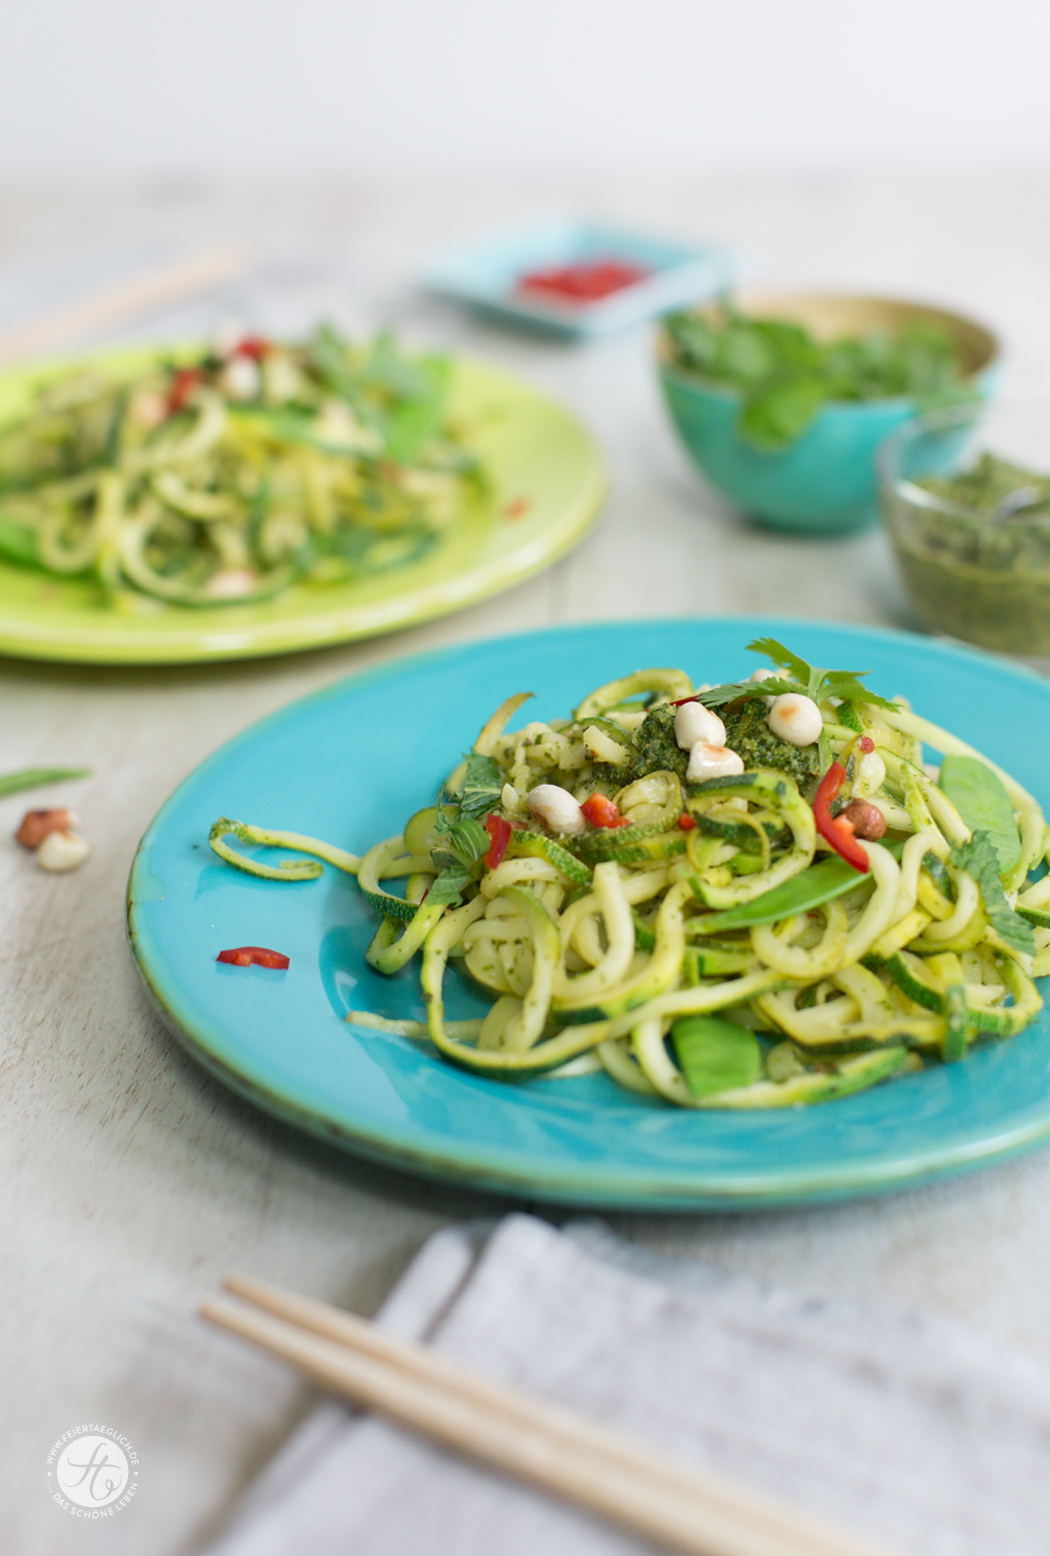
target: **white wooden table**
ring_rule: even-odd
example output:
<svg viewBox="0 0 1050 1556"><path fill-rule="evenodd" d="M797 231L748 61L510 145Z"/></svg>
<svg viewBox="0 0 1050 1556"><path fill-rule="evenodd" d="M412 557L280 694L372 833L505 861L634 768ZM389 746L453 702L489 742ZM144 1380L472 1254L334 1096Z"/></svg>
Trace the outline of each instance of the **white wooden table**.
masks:
<svg viewBox="0 0 1050 1556"><path fill-rule="evenodd" d="M367 644L269 661L184 669L110 670L0 662L0 770L37 763L91 764L95 777L54 791L54 800L76 803L97 853L79 874L49 878L14 843L0 844L1 1167L4 1322L0 1329L4 1549L32 1556L78 1551L157 1556L194 1550L311 1400L288 1371L203 1328L193 1307L228 1268L240 1268L369 1311L426 1234L450 1219L501 1211L499 1202L368 1165L303 1138L232 1097L186 1057L149 1008L124 945L123 888L137 841L168 792L219 743L285 702L374 663L435 645L581 619L757 610L908 626L909 618L881 535L821 543L780 538L745 524L700 489L664 422L642 335L579 350L498 333L411 292L412 269L438 247L506 221L572 206L741 244L750 279L894 292L968 307L1005 332L1011 348L1003 416L1050 413L1050 213L1044 180L1034 176L588 187L291 188L217 192L176 186L137 191L0 191L0 327L20 308L181 246L239 237L255 245L260 267L252 280L138 331L166 336L210 328L232 312L263 330L298 330L324 311L363 329L390 320L417 339L470 349L524 373L571 404L603 444L614 490L599 530L560 566L494 601L430 626ZM952 1312L1050 1360L1050 1153L884 1200L771 1215L614 1216L618 1231L653 1247L701 1256L807 1291L891 1299ZM44 1455L58 1434L83 1421L107 1422L131 1438L142 1462L136 1502L104 1526L77 1524L47 1501ZM0 833L9 836L26 802L0 800Z"/></svg>

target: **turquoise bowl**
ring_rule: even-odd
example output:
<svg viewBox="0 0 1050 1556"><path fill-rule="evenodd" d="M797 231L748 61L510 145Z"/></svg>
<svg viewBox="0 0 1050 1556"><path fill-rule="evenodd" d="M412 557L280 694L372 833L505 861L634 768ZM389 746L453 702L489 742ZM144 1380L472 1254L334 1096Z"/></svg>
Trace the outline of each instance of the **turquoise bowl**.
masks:
<svg viewBox="0 0 1050 1556"><path fill-rule="evenodd" d="M846 533L865 528L878 517L874 452L887 435L918 413L912 398L828 402L807 429L784 453L760 453L738 435L736 427L741 401L739 393L672 364L665 335L657 347L660 380L670 415L690 457L706 480L721 494L763 524L784 531L822 535ZM894 330L918 319L938 323L956 338L966 373L983 399L989 399L995 387L998 344L993 334L975 321L929 306L871 297L817 294L749 294L735 303L742 313L787 319L804 325L825 341L877 329Z"/></svg>

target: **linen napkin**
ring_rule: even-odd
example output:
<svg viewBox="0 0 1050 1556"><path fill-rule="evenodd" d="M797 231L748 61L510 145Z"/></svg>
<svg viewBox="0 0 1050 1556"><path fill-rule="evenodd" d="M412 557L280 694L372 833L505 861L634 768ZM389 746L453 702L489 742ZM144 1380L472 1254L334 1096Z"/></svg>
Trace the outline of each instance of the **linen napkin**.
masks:
<svg viewBox="0 0 1050 1556"><path fill-rule="evenodd" d="M560 1231L520 1213L490 1229L471 1226L439 1232L425 1245L383 1308L382 1324L401 1335L423 1338L459 1362L574 1408L686 1463L711 1469L916 1556L1044 1556L1050 1552L1050 1374L949 1320L879 1306L807 1299L701 1264L646 1256L589 1221ZM371 1418L328 1404L306 1422L261 1476L209 1556L379 1556L635 1556L648 1547L590 1517Z"/></svg>

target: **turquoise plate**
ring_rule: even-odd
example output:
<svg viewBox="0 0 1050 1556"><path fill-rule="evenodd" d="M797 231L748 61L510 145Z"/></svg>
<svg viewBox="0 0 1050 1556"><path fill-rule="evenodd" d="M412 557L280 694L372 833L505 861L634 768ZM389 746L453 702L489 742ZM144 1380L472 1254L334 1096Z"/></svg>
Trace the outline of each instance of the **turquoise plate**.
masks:
<svg viewBox="0 0 1050 1556"><path fill-rule="evenodd" d="M984 1047L956 1066L932 1068L854 1097L807 1109L741 1115L687 1112L623 1092L603 1075L510 1084L472 1076L441 1061L427 1045L348 1025L346 1011L362 1007L389 1016L420 1016L423 1005L414 968L389 981L367 969L362 956L376 924L351 879L329 870L316 882L282 884L253 879L222 864L207 849L208 826L220 815L311 833L356 851L400 829L409 814L427 801L492 709L514 690L536 690L527 718L561 716L596 684L642 665L674 665L712 682L739 678L756 664L744 647L752 636L773 633L816 664L870 670L875 688L908 696L919 710L997 758L1050 809L1050 686L1032 674L965 650L890 632L759 618L640 622L577 627L455 648L390 664L294 704L226 744L178 788L143 838L129 882L129 930L133 952L150 993L187 1048L213 1073L272 1113L350 1150L420 1173L531 1198L627 1208L753 1207L883 1191L995 1161L1041 1142L1050 1132L1050 1014L1013 1040ZM243 944L269 945L291 957L287 973L215 963L220 949ZM472 1014L480 1003L461 986L451 1014Z"/></svg>

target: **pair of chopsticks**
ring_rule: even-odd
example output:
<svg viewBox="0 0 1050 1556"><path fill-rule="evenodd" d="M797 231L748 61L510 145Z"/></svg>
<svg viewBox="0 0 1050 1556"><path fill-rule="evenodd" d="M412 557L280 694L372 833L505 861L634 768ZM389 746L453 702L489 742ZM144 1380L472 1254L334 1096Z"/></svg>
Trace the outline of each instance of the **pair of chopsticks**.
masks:
<svg viewBox="0 0 1050 1556"><path fill-rule="evenodd" d="M187 298L244 272L248 256L238 247L227 245L196 253L165 266L147 271L100 291L82 297L0 337L0 367L65 347L72 341Z"/></svg>
<svg viewBox="0 0 1050 1556"><path fill-rule="evenodd" d="M230 1276L223 1285L244 1304L216 1297L200 1309L205 1318L296 1364L318 1384L417 1433L576 1504L663 1547L695 1556L890 1556L884 1548L841 1533L721 1478L688 1468L602 1428L583 1416L462 1368L422 1345L400 1340L373 1323L323 1303L244 1276Z"/></svg>

